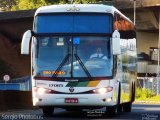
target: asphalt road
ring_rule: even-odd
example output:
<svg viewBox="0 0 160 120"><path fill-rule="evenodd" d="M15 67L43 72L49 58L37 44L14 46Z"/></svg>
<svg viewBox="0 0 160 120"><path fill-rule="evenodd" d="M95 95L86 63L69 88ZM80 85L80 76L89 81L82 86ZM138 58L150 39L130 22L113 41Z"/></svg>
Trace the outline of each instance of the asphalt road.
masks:
<svg viewBox="0 0 160 120"><path fill-rule="evenodd" d="M0 120L102 120L106 119L113 120L160 120L160 105L155 105L133 104L131 113L119 113L115 116L113 117L109 117L104 115L104 109L91 111L85 110L82 112L68 112L63 109L57 108L55 109L54 116L47 117L42 115L42 110L40 109L25 109L27 110L21 109L15 110L1 111L0 114Z"/></svg>

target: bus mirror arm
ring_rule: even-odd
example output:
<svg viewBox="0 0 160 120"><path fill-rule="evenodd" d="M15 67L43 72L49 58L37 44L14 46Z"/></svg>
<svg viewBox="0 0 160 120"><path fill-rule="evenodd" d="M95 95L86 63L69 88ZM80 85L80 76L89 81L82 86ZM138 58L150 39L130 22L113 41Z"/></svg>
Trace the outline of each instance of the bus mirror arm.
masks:
<svg viewBox="0 0 160 120"><path fill-rule="evenodd" d="M116 30L115 30L112 35L112 45L113 55L119 55L121 53L120 44L120 33Z"/></svg>
<svg viewBox="0 0 160 120"><path fill-rule="evenodd" d="M25 55L29 54L29 50L30 46L28 45L30 45L30 41L32 36L32 31L31 30L27 30L23 35L21 45L21 54L27 54Z"/></svg>

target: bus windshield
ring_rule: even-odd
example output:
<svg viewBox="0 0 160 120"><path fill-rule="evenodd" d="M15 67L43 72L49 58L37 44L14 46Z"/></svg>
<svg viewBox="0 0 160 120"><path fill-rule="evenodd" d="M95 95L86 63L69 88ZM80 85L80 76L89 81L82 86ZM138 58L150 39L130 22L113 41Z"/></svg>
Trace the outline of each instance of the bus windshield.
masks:
<svg viewBox="0 0 160 120"><path fill-rule="evenodd" d="M33 67L34 75L38 77L103 77L112 76L113 63L113 59L111 53L111 47L110 37L104 36L106 37L92 36L57 36L55 37L37 37L33 40L37 42L36 43L33 54Z"/></svg>

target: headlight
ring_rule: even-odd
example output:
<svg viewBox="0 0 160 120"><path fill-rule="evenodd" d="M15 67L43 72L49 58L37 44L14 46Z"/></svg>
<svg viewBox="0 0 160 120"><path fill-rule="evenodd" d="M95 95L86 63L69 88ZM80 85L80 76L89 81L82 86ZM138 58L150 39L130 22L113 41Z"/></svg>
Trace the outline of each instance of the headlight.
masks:
<svg viewBox="0 0 160 120"><path fill-rule="evenodd" d="M95 93L104 94L113 90L113 87L107 87L103 88L99 88L95 90L93 90Z"/></svg>
<svg viewBox="0 0 160 120"><path fill-rule="evenodd" d="M43 88L38 87L40 88L37 87L33 87L33 92L37 92L40 96L41 95L45 93L50 93L52 90L47 89Z"/></svg>
<svg viewBox="0 0 160 120"><path fill-rule="evenodd" d="M38 88L37 91L38 94L40 95L44 94L47 90L44 88Z"/></svg>
<svg viewBox="0 0 160 120"><path fill-rule="evenodd" d="M103 94L104 94L108 91L107 90L106 88L101 88L97 89L98 93Z"/></svg>

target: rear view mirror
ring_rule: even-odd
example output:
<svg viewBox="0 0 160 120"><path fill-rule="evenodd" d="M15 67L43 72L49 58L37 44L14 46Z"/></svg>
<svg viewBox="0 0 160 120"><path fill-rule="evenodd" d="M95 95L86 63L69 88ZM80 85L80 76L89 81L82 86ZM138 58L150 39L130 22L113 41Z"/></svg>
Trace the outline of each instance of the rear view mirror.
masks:
<svg viewBox="0 0 160 120"><path fill-rule="evenodd" d="M112 45L113 55L119 55L121 53L120 44L120 33L116 30L115 30L112 35Z"/></svg>
<svg viewBox="0 0 160 120"><path fill-rule="evenodd" d="M32 35L31 30L27 30L29 31L26 31L23 35L21 46L21 54L29 54L29 48L30 42Z"/></svg>

